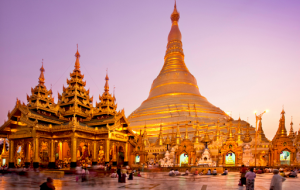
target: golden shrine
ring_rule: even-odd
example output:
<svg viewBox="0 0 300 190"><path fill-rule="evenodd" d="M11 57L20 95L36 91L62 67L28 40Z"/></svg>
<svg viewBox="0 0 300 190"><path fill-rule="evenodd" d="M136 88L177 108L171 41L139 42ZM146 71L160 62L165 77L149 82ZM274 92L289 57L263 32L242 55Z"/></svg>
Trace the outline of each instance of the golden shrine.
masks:
<svg viewBox="0 0 300 190"><path fill-rule="evenodd" d="M16 104L12 111L8 111L8 119L0 128L1 137L8 138L9 142L9 167L16 167L32 165L36 168L40 166L52 168L56 166L63 167L72 167L85 164L89 165L110 163L113 165L126 165L130 163L130 153L133 147L129 142L129 139L134 137L128 128L128 122L123 110L117 111L116 97L109 92L108 74L105 78L104 92L99 97L99 101L94 108L92 103L93 99L89 94L89 90L84 89L87 82L83 81L84 76L81 72L79 59L80 55L77 48L76 55L75 68L67 81L67 87L63 86L63 90L62 94L58 94L58 101L56 104L52 95L52 90L46 90L44 73L46 71L42 65L38 85L31 89L31 95L27 97L28 104L22 103L17 99Z"/></svg>
<svg viewBox="0 0 300 190"><path fill-rule="evenodd" d="M292 121L289 135L286 133L284 110L282 111L278 130L272 141L266 138L263 129L262 120L260 116L257 130L241 119L235 120L219 108L209 103L207 99L200 94L196 79L189 71L185 64L180 31L178 23L180 16L175 3L174 9L171 15L172 26L168 38L167 48L162 69L152 85L149 96L127 119L123 110L117 111L116 97L109 92L108 74L106 74L103 94L99 96L99 103L93 106L93 98L85 88L84 75L80 72L79 54L77 46L75 67L67 82L67 87L63 87L63 93L58 95L58 103L53 102L52 90L47 90L45 84L44 69L42 65L37 87L31 89L31 95L27 97L27 104L21 102L17 99L16 104L12 111L8 111L8 119L0 128L0 137L4 139L4 146L7 137L9 144L9 152L4 147L0 156L1 165L9 163L9 167L18 167L31 165L35 167L74 167L78 165L87 165L104 164L137 166L158 164L162 167L186 167L203 165L211 167L219 166L232 167L244 165L249 166L283 166L300 165L300 132L294 132Z"/></svg>
<svg viewBox="0 0 300 190"><path fill-rule="evenodd" d="M270 165L275 166L296 164L300 163L299 156L297 160L296 153L297 155L297 150L294 144L295 144L295 135L293 131L293 124L291 121L291 130L289 135L288 137L285 125L285 112L286 111L282 110L281 115L281 117L279 121L279 126L277 131L271 143L271 149L270 147L271 152L270 161ZM299 135L298 133L298 137L299 139ZM298 151L299 153L299 148Z"/></svg>

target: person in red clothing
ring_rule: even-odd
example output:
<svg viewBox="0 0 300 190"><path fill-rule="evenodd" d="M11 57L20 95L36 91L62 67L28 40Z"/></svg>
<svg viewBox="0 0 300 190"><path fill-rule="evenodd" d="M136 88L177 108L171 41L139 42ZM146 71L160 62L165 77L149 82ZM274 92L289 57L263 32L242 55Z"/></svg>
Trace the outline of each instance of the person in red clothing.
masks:
<svg viewBox="0 0 300 190"><path fill-rule="evenodd" d="M248 169L248 168L243 165L242 166L240 169L241 177L240 181L241 179L241 186L246 185L246 177L245 176Z"/></svg>
<svg viewBox="0 0 300 190"><path fill-rule="evenodd" d="M194 175L198 175L198 170L196 168Z"/></svg>

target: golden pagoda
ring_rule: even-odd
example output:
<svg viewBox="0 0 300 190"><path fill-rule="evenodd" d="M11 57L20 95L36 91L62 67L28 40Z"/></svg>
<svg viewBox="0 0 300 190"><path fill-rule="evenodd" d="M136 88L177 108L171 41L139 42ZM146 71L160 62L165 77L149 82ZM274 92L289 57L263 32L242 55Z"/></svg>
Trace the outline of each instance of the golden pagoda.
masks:
<svg viewBox="0 0 300 190"><path fill-rule="evenodd" d="M187 121L195 121L198 119L207 123L213 123L218 120L225 121L229 119L229 116L219 108L211 104L205 97L200 94L196 79L190 72L187 67L184 60L184 55L182 47L182 37L178 24L180 16L175 3L174 9L171 15L171 21L172 25L168 37L167 47L164 59L164 64L159 74L152 84L148 98L143 102L139 108L132 112L128 118L130 123L130 128L134 131L138 131L143 128L145 121L147 121L149 137L158 136L161 121L164 125L163 129L165 133L171 133L174 126L179 122L180 128L184 128L185 122ZM195 132L191 126L187 129L189 134L193 134Z"/></svg>
<svg viewBox="0 0 300 190"><path fill-rule="evenodd" d="M286 111L282 110L281 115L281 117L279 121L279 126L276 134L272 141L272 146L270 150L271 154L270 161L270 165L272 166L289 165L293 165L296 157L296 149L292 139L288 137L285 125L285 112Z"/></svg>
<svg viewBox="0 0 300 190"><path fill-rule="evenodd" d="M185 159L185 163L189 165L197 165L196 161L201 157L201 153L205 148L209 149L211 155L212 163L218 163L220 158L219 153L225 140L228 144L221 152L224 160L219 161L225 163L225 157L229 150L231 154L235 154L239 161L236 165L241 165L243 139L242 137L246 128L249 124L241 119L234 120L222 110L208 102L206 98L200 94L196 79L189 71L184 61L184 55L182 47L182 38L178 23L180 16L175 3L174 9L171 18L172 25L169 33L166 53L164 59L164 64L158 76L153 82L148 98L129 116L130 128L136 132L144 128L144 124L147 123L147 142L147 146L144 142L145 150L149 152L147 157L149 162L153 163L153 161L158 162L169 159L169 156L175 160L173 164L176 166L181 164L181 159ZM250 136L253 135L254 129L252 126L248 131L250 141L252 140ZM164 151L170 150L170 155ZM229 145L235 147L229 149Z"/></svg>
<svg viewBox="0 0 300 190"><path fill-rule="evenodd" d="M27 105L17 99L16 104L13 110L8 112L8 119L0 128L0 137L9 139L9 167L19 167L32 165L34 167L64 168L73 167L77 165L90 165L110 163L113 165L126 165L134 162L134 157L130 154L137 144L134 140L134 135L128 128L129 124L123 110L117 112L116 98L109 92L108 75L106 75L105 80L104 93L99 98L100 102L94 108L92 103L93 99L89 94L89 90L84 89L87 82L83 81L84 76L80 70L80 54L77 47L75 67L72 73L70 73L70 79L67 79L67 87L63 87L63 93L58 95L58 102L55 104L52 95L52 90L47 90L45 85L44 68L43 64L41 68L37 86L31 89L31 95L27 97ZM6 153L1 156L5 157Z"/></svg>

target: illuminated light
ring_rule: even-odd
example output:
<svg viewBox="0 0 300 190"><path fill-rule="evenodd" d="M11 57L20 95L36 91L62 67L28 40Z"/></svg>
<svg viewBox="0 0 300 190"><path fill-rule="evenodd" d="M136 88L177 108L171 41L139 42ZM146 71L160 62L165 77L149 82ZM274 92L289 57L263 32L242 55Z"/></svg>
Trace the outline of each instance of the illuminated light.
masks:
<svg viewBox="0 0 300 190"><path fill-rule="evenodd" d="M267 113L270 111L268 109L264 111Z"/></svg>
<svg viewBox="0 0 300 190"><path fill-rule="evenodd" d="M254 111L254 114L258 113L256 112L258 111Z"/></svg>
<svg viewBox="0 0 300 190"><path fill-rule="evenodd" d="M229 111L225 113L228 114L226 115L230 116L231 112Z"/></svg>

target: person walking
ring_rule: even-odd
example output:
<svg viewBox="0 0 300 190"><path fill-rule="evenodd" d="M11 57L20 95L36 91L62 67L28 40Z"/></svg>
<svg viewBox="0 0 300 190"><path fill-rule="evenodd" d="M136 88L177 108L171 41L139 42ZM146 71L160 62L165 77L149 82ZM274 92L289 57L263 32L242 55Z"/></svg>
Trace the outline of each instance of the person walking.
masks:
<svg viewBox="0 0 300 190"><path fill-rule="evenodd" d="M251 168L249 172L247 172L245 176L246 178L246 190L254 190L254 183L256 176L255 172L253 172L253 168Z"/></svg>
<svg viewBox="0 0 300 190"><path fill-rule="evenodd" d="M245 176L247 172L248 168L243 165L242 166L240 170L241 176L241 180L240 178L241 182L241 185L239 186L241 186L245 185L246 187L246 177Z"/></svg>
<svg viewBox="0 0 300 190"><path fill-rule="evenodd" d="M282 190L282 181L283 183L286 179L280 175L278 175L279 171L276 169L274 169L273 174L274 174L272 178L270 186L270 190Z"/></svg>
<svg viewBox="0 0 300 190"><path fill-rule="evenodd" d="M40 190L55 190L55 186L53 184L53 179L49 177L47 178L47 182L45 182L41 185L40 186Z"/></svg>
<svg viewBox="0 0 300 190"><path fill-rule="evenodd" d="M118 182L121 183L122 179L121 181L122 176L121 169L119 166L117 169L118 178Z"/></svg>

